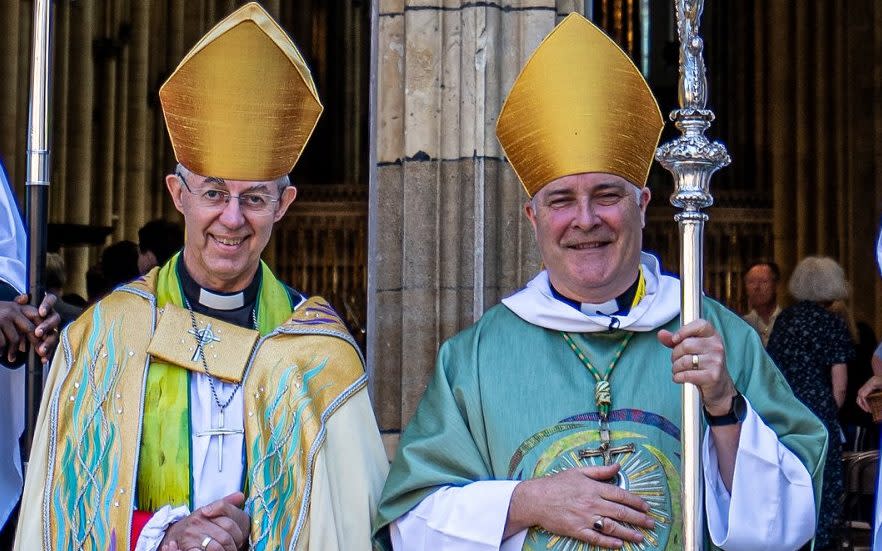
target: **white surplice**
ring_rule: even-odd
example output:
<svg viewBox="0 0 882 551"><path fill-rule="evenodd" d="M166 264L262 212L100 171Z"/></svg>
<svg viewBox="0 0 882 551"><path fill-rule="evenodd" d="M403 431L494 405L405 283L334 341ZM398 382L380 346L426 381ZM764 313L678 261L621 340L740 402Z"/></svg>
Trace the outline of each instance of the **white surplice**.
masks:
<svg viewBox="0 0 882 551"><path fill-rule="evenodd" d="M24 428L24 383L25 370L21 368L13 370L0 367L0 393L4 398L0 403L0 528L4 525L20 497L23 484L19 440ZM27 237L2 161L0 161L0 279L8 284L21 294L26 291L26 259Z"/></svg>

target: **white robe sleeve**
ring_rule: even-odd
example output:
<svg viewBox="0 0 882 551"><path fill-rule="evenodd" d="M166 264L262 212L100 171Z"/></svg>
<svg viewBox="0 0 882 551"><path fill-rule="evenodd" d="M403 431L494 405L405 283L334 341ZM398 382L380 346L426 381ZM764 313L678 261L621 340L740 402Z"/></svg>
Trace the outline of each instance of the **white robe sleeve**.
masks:
<svg viewBox="0 0 882 551"><path fill-rule="evenodd" d="M718 460L709 428L705 435L703 453L705 488L705 504L709 531L714 544L728 551L780 550L798 549L813 536L815 528L815 504L811 477L802 462L779 441L775 432L764 423L748 403L747 415L742 424L731 494L727 491L719 474Z"/></svg>
<svg viewBox="0 0 882 551"><path fill-rule="evenodd" d="M521 550L527 531L522 531L501 542L512 493L519 481L502 480L498 481L478 481L462 487L443 487L427 497L415 508L392 523L389 530L395 551L441 550L446 551L512 551Z"/></svg>
<svg viewBox="0 0 882 551"><path fill-rule="evenodd" d="M190 513L188 506L182 506L174 508L168 504L156 512L145 525L142 530L136 543L135 551L154 551L158 550L168 528L172 524L188 516Z"/></svg>

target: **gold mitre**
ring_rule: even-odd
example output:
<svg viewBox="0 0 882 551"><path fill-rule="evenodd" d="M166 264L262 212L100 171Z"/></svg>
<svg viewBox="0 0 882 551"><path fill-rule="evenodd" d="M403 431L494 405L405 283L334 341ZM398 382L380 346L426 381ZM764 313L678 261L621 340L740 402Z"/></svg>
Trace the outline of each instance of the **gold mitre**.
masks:
<svg viewBox="0 0 882 551"><path fill-rule="evenodd" d="M550 181L567 175L589 172L604 172L619 175L640 187L644 186L664 123L659 107L648 85L630 58L604 33L581 15L572 12L543 41L532 55L516 80L504 104L497 123L497 138L526 191L531 197Z"/></svg>
<svg viewBox="0 0 882 551"><path fill-rule="evenodd" d="M166 123L177 161L198 174L236 180L258 181L273 180L290 172L310 137L323 109L308 67L294 43L274 19L258 4L253 2L245 5L220 22L195 45L160 89L159 93Z"/></svg>

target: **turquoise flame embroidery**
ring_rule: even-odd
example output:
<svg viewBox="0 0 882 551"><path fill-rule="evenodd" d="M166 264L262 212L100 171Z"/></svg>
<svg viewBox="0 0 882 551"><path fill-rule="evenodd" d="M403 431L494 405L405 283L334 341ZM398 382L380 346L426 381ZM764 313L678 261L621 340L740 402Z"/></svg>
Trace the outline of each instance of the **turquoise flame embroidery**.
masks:
<svg viewBox="0 0 882 551"><path fill-rule="evenodd" d="M103 324L100 305L93 309L92 330L88 337L84 353L79 362L71 367L70 376L75 378L74 393L69 396L58 396L59 408L70 407L70 431L60 436L59 445L62 455L60 470L54 478L55 484L52 496L52 506L58 520L56 548L116 549L116 534L110 520L119 474L119 455L116 428L108 418L108 408L118 408L115 403L116 387L121 375L125 371L126 355L117 349L116 336L116 323L111 323L105 336L102 331ZM95 369L100 364L104 364L103 369Z"/></svg>
<svg viewBox="0 0 882 551"><path fill-rule="evenodd" d="M251 547L254 551L265 551L281 543L284 534L292 534L295 528L294 523L299 516L292 513L301 509L306 480L300 480L296 466L300 464L305 454L301 448L301 424L320 414L312 409L312 395L322 390L310 387L311 382L327 365L327 357L302 375L302 384L297 385L292 381L300 372L298 365L291 365L282 371L276 391L269 401L263 419L269 431L269 437L264 443L262 432L258 431L252 447L253 464L250 470L250 483L254 491L248 509L253 516L252 530L250 535Z"/></svg>

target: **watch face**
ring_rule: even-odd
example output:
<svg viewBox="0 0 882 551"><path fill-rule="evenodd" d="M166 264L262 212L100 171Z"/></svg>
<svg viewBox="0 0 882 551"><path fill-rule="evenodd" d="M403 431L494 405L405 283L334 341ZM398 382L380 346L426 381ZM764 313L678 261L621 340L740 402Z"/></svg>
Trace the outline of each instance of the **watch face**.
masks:
<svg viewBox="0 0 882 551"><path fill-rule="evenodd" d="M732 408L734 413L737 418L738 422L743 422L746 417L747 413L747 408L746 401L743 395L739 392L733 399L733 403Z"/></svg>

